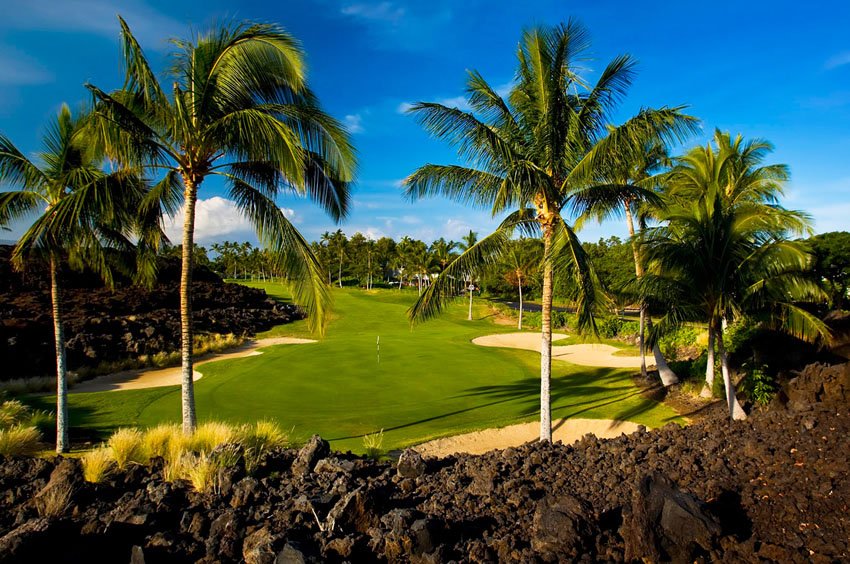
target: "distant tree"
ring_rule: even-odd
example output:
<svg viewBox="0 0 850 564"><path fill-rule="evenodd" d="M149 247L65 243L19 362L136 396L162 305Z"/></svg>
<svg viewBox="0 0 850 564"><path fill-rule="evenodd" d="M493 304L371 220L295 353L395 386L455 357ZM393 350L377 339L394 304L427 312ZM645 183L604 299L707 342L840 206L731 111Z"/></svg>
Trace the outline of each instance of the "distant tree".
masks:
<svg viewBox="0 0 850 564"><path fill-rule="evenodd" d="M183 192L183 250L180 290L182 389L181 407L184 433L191 433L196 426L193 374L193 337L191 297L192 252L194 248L195 208L200 187L210 175L221 175L229 195L254 226L260 241L272 250L291 278L295 300L308 312L308 321L318 330L324 329L329 298L318 263L308 244L274 201L281 192L309 196L337 221L348 213L349 187L355 168L354 151L344 126L321 110L317 98L306 85L304 55L296 39L277 26L262 24L228 24L185 40L176 40L167 88L162 88L125 21L119 17L126 75L124 88L110 94L88 85L97 100L96 113L100 118L101 140L109 156L122 162L144 164L166 179L161 192L172 199Z"/></svg>
<svg viewBox="0 0 850 564"><path fill-rule="evenodd" d="M429 249L431 253L440 266L440 273L444 270L446 266L456 255L453 251L460 246L456 241L447 241L442 237L434 241L433 241Z"/></svg>
<svg viewBox="0 0 850 564"><path fill-rule="evenodd" d="M343 264L346 258L347 258L346 251L348 241L344 232L340 229L339 229L330 235L328 247L330 253L335 259L338 272L338 276L337 280L339 288L342 288L342 282Z"/></svg>
<svg viewBox="0 0 850 564"><path fill-rule="evenodd" d="M502 257L500 264L503 275L507 282L516 287L518 295L518 329L522 331L523 317L523 287L529 285L531 279L537 275L542 257L542 249L536 240L522 238L510 241L507 252Z"/></svg>
<svg viewBox="0 0 850 564"><path fill-rule="evenodd" d="M131 170L122 168L110 173L102 171L103 156L91 141L86 115L75 116L64 104L43 138L43 150L35 162L26 157L7 137L0 135L0 182L19 190L0 192L0 225L31 214L40 213L34 223L22 236L13 250L12 261L21 270L32 260L45 259L49 265L57 374L56 450L59 454L68 450L67 374L61 291L60 264L64 256L72 267L93 269L111 287L113 280L106 248L128 251L133 248L131 238L136 237L141 248L154 251L163 237L158 225L159 208L147 198L147 185ZM138 278L151 281L154 274L153 261L140 255ZM156 214L144 213L155 207ZM149 222L142 224L140 218L146 218Z"/></svg>
<svg viewBox="0 0 850 564"><path fill-rule="evenodd" d="M848 306L848 289L850 289L850 233L842 231L840 232L829 232L813 236L807 240L814 256L813 274L822 281L830 297L830 302L833 308L845 310Z"/></svg>

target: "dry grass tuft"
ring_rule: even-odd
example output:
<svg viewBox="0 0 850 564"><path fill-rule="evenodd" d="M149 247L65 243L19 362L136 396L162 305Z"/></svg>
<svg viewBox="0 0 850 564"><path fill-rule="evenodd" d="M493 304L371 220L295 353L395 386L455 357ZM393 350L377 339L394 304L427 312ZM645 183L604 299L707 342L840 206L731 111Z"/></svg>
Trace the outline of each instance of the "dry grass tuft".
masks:
<svg viewBox="0 0 850 564"><path fill-rule="evenodd" d="M241 428L239 441L244 448L244 457L246 470L249 474L254 471L262 458L266 453L276 448L287 447L290 441L288 433L284 432L274 420L261 420L252 425L245 425Z"/></svg>
<svg viewBox="0 0 850 564"><path fill-rule="evenodd" d="M143 443L143 435L139 430L131 428L122 428L115 432L108 441L108 445L111 449L113 458L118 468L123 469L131 462L140 463L145 462L145 454L142 447Z"/></svg>
<svg viewBox="0 0 850 564"><path fill-rule="evenodd" d="M377 460L381 458L384 454L383 445L384 433L382 428L378 433L368 434L363 437L363 444L366 456L372 459Z"/></svg>
<svg viewBox="0 0 850 564"><path fill-rule="evenodd" d="M82 467L85 480L92 483L101 483L114 469L115 463L112 459L112 453L110 449L102 446L86 453L81 458Z"/></svg>
<svg viewBox="0 0 850 564"><path fill-rule="evenodd" d="M33 499L39 516L49 518L54 518L63 515L68 509L74 489L68 484L52 487L44 491Z"/></svg>
<svg viewBox="0 0 850 564"><path fill-rule="evenodd" d="M226 423L215 421L209 421L198 426L192 436L187 439L188 443L187 448L192 451L200 453L210 453L217 447L221 445L236 442L239 434L237 428Z"/></svg>
<svg viewBox="0 0 850 564"><path fill-rule="evenodd" d="M41 435L35 427L27 427L19 425L4 429L0 429L0 455L7 456L32 456L38 453L41 448Z"/></svg>
<svg viewBox="0 0 850 564"><path fill-rule="evenodd" d="M184 439L180 426L176 424L162 424L155 427L150 428L145 431L142 441L142 449L147 460L149 460L154 457L161 457L167 460L173 454L175 450L179 451L182 446Z"/></svg>

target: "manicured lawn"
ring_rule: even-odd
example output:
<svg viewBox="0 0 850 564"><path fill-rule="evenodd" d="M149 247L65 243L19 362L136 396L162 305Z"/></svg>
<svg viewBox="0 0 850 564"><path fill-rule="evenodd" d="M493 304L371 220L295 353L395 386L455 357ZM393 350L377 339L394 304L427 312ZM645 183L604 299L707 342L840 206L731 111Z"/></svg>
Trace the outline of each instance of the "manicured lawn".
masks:
<svg viewBox="0 0 850 564"><path fill-rule="evenodd" d="M381 290L368 293L357 289L335 290L334 317L323 341L311 344L268 347L260 356L214 362L203 367L204 377L195 384L198 418L245 422L267 417L274 418L301 440L317 432L338 449L361 451L363 434L384 430L384 448L393 449L450 434L535 419L538 411L539 355L530 352L479 347L469 343L477 335L516 331L514 327L494 324L483 301L479 301L474 322L466 321L466 305L462 301L436 320L411 328L404 316L416 293ZM626 370L586 368L556 361L552 388L553 416L627 419L655 427L677 418L671 409L641 397ZM179 419L179 387L70 395L72 426L105 433L124 425L146 426ZM309 336L303 321L275 328L264 336ZM256 283L273 295L286 296L282 285ZM38 401L47 404L53 399L45 396ZM380 357L376 347L380 336Z"/></svg>

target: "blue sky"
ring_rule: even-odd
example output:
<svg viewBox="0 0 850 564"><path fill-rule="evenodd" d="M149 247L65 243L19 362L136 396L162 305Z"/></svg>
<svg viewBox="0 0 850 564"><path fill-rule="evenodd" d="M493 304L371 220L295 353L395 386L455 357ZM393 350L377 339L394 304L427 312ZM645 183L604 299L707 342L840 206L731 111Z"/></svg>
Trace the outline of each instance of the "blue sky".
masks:
<svg viewBox="0 0 850 564"><path fill-rule="evenodd" d="M791 165L792 177L785 206L811 212L818 232L847 229L850 207L850 3L843 1L798 2L782 1L718 2L618 2L433 0L428 2L307 0L233 2L169 0L0 0L4 16L0 23L0 130L27 153L37 151L41 129L63 102L75 104L85 99L84 81L109 89L120 85L117 13L124 15L155 67L162 70L169 50L168 39L225 19L272 21L284 26L303 42L309 67L309 80L327 111L348 123L359 153L360 167L352 214L340 227L350 235L358 230L376 237L409 235L429 241L442 235L456 240L469 229L486 232L495 224L488 213L437 199L412 204L402 199L398 182L422 163L455 161L453 151L424 134L403 109L406 103L423 100L455 103L462 94L467 69L477 69L496 87L511 82L517 42L523 27L578 18L592 33L594 60L587 64L591 79L615 54L628 53L639 59L639 74L617 118L624 120L643 106L689 104L689 111L703 120L705 135L692 141L704 142L715 127L750 137L764 137L777 145L773 160ZM221 239L253 240L249 226L236 212L219 185L211 181L201 189L197 235L202 245ZM307 201L289 198L279 201L309 240L337 226ZM618 222L586 227L582 235L587 241L626 231Z"/></svg>

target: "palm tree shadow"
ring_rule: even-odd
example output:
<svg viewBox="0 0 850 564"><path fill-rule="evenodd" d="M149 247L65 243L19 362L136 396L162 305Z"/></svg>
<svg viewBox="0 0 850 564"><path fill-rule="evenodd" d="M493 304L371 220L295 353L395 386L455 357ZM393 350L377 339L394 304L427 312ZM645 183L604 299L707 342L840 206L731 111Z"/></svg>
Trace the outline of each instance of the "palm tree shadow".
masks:
<svg viewBox="0 0 850 564"><path fill-rule="evenodd" d="M657 401L644 395L642 390L633 386L622 374L619 369L599 368L590 368L580 373L552 377L550 389L551 404L555 407L552 412L553 417L564 419L579 416L587 412L607 407L614 407L608 418L616 420L627 420L647 412L657 406ZM540 379L531 377L507 384L474 387L467 390L460 397L476 396L494 398L504 401L518 401L522 404L521 415L531 415L539 413ZM555 426L563 425L563 420Z"/></svg>

